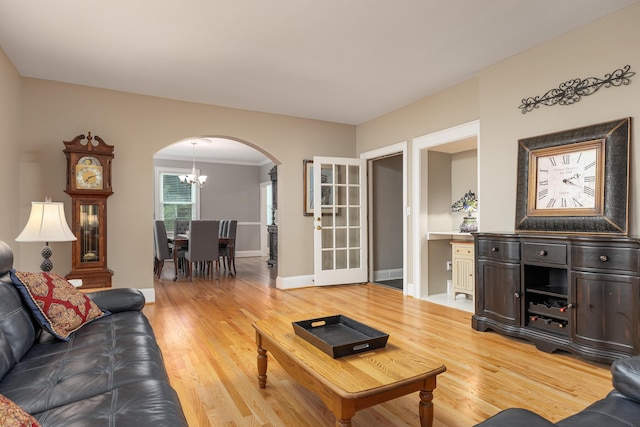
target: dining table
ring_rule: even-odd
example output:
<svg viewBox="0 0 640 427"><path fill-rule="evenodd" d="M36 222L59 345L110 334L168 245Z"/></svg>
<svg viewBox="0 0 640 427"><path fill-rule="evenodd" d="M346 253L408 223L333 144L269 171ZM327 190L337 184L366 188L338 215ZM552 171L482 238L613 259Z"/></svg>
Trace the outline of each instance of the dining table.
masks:
<svg viewBox="0 0 640 427"><path fill-rule="evenodd" d="M176 281L178 277L178 253L180 248L188 248L189 244L189 235L185 234L176 234L173 239L173 258L175 270L175 275L173 280ZM227 245L229 249L229 272L230 276L234 275L230 265L234 265L235 257L235 245L234 238L230 237L219 237L219 242Z"/></svg>

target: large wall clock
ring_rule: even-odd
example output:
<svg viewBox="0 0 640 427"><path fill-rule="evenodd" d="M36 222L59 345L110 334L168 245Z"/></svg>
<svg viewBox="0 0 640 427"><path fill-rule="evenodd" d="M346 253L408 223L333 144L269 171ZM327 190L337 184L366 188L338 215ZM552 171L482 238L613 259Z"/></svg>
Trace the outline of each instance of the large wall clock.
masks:
<svg viewBox="0 0 640 427"><path fill-rule="evenodd" d="M519 140L518 153L518 177L516 211L516 230L526 232L591 233L605 234L614 233L626 235L628 226L630 118L622 119L576 129Z"/></svg>
<svg viewBox="0 0 640 427"><path fill-rule="evenodd" d="M113 194L111 183L111 168L114 155L114 147L105 143L99 136L92 136L90 132L86 135L79 135L70 141L64 141L65 147L64 151L67 161L67 180L65 192L72 197L72 229L77 239L72 245L72 271L65 276L69 279L82 279L82 288L98 288L111 287L113 272L107 265L107 198Z"/></svg>

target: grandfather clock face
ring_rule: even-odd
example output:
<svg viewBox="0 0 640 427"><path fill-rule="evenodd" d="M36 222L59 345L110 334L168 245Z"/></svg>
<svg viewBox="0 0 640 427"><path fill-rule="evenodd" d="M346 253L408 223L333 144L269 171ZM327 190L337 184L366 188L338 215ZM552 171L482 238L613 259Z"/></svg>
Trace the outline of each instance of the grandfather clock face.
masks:
<svg viewBox="0 0 640 427"><path fill-rule="evenodd" d="M82 156L75 166L76 189L93 189L102 190L104 187L103 172L103 168L100 162L100 160L93 156Z"/></svg>

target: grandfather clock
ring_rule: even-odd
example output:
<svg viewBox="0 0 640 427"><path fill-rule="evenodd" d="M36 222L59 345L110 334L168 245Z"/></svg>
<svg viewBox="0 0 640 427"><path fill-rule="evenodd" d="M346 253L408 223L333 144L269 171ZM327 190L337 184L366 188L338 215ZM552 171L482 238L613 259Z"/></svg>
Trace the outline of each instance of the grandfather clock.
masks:
<svg viewBox="0 0 640 427"><path fill-rule="evenodd" d="M72 271L65 277L69 279L82 279L82 288L98 288L111 287L113 272L107 265L107 198L113 194L111 182L111 169L114 147L105 143L99 136L92 136L89 131L87 135L79 135L70 141L64 141L67 166L66 193L70 195L72 200L72 224L71 228L77 239L72 244Z"/></svg>

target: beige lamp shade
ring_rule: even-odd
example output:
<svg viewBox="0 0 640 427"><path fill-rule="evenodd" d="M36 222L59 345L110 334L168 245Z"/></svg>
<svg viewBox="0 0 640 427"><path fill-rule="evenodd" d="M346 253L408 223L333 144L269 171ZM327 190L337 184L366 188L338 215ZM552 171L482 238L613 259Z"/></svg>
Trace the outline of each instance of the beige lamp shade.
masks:
<svg viewBox="0 0 640 427"><path fill-rule="evenodd" d="M27 224L19 235L15 240L18 242L60 242L73 241L77 240L75 236L69 227L65 216L63 203L59 202L52 202L48 199L44 202L32 202L31 212Z"/></svg>
<svg viewBox="0 0 640 427"><path fill-rule="evenodd" d="M15 241L20 242L45 242L46 244L41 253L43 257L41 266L42 271L47 272L52 270L53 265L50 259L52 252L51 248L48 246L49 242L60 242L73 241L77 240L75 236L70 229L66 220L63 203L59 202L53 202L47 197L44 202L32 202L32 206L30 216L26 225Z"/></svg>

